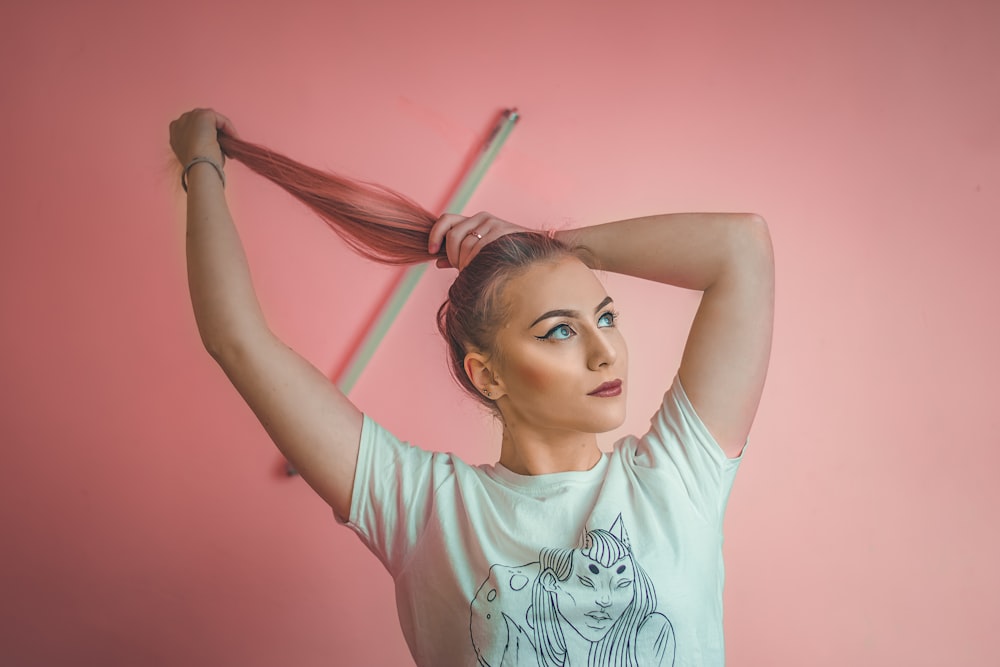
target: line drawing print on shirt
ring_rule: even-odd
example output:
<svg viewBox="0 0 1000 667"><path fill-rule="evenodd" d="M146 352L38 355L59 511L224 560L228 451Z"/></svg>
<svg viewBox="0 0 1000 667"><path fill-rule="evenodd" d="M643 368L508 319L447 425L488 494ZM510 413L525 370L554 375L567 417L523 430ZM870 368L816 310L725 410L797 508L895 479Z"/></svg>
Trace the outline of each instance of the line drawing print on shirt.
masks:
<svg viewBox="0 0 1000 667"><path fill-rule="evenodd" d="M657 596L650 578L635 558L620 513L608 530L597 529L586 532L579 548L541 548L538 561L519 566L493 565L471 603L470 633L474 648L481 667L561 667L567 664L607 665L611 667L632 667L651 665L673 666L676 649L673 627L667 617L657 611Z"/></svg>

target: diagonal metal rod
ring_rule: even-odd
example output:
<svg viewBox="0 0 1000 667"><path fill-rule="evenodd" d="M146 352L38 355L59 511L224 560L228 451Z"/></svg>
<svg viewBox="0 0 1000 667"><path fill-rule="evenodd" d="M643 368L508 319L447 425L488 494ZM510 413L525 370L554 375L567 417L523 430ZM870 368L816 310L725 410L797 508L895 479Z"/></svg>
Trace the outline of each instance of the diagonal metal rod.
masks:
<svg viewBox="0 0 1000 667"><path fill-rule="evenodd" d="M408 268L401 277L393 292L384 304L375 321L335 382L346 395L351 391L429 264L423 263ZM491 132L475 162L466 174L445 208L445 213L459 213L463 210L519 118L517 109L504 110L497 124Z"/></svg>
<svg viewBox="0 0 1000 667"><path fill-rule="evenodd" d="M336 384L344 394L349 394L359 379L383 339L427 268L428 262L410 267L403 273L393 291L380 310L375 321L366 333L362 341L355 349L349 361L336 379ZM515 107L503 111L497 123L490 133L475 161L466 173L445 208L444 213L460 214L521 116ZM288 462L286 469L288 476L297 474L295 468Z"/></svg>

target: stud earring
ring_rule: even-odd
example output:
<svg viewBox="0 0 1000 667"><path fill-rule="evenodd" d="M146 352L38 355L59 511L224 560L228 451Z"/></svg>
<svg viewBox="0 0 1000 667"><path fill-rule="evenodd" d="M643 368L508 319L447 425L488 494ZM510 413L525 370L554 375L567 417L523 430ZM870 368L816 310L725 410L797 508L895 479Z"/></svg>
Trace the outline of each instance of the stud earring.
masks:
<svg viewBox="0 0 1000 667"><path fill-rule="evenodd" d="M489 390L483 389L483 391L488 398L491 398L492 396L491 392Z"/></svg>

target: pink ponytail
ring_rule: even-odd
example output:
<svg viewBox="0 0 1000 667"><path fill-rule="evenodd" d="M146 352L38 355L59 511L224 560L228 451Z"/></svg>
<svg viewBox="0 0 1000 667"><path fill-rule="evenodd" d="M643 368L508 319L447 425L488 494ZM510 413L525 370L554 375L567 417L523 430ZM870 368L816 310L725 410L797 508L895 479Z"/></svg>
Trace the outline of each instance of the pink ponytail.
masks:
<svg viewBox="0 0 1000 667"><path fill-rule="evenodd" d="M415 264L435 259L427 251L429 232L437 218L410 199L386 187L357 181L306 166L266 148L228 135L219 134L219 143L225 155L242 163L250 169L281 187L324 219L341 238L360 254L377 262L396 265Z"/></svg>
<svg viewBox="0 0 1000 667"><path fill-rule="evenodd" d="M359 254L378 262L398 265L419 263L434 259L427 251L430 230L437 218L406 197L382 186L353 180L303 165L268 149L227 135L219 135L219 142L225 155L240 162L281 187L322 217ZM438 312L438 327L448 344L451 371L456 380L472 396L499 415L499 410L494 402L483 396L464 372L464 357L470 350L496 352L496 335L506 315L504 288L511 279L533 264L573 255L585 261L584 249L570 249L554 238L535 232L521 232L503 236L485 245L473 260L457 276L449 291L449 296ZM446 256L443 248L439 256Z"/></svg>

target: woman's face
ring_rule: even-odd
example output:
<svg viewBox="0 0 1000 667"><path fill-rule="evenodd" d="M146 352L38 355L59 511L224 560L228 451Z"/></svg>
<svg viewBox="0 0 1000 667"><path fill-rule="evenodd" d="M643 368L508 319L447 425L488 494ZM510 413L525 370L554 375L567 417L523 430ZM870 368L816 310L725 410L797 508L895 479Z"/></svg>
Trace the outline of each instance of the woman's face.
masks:
<svg viewBox="0 0 1000 667"><path fill-rule="evenodd" d="M621 425L625 417L627 350L624 340L616 326L614 305L594 273L577 258L568 257L557 261L537 264L508 283L502 295L510 309L510 317L497 335L498 357L494 369L505 394L500 404L505 420L543 429L597 433L609 431Z"/></svg>

